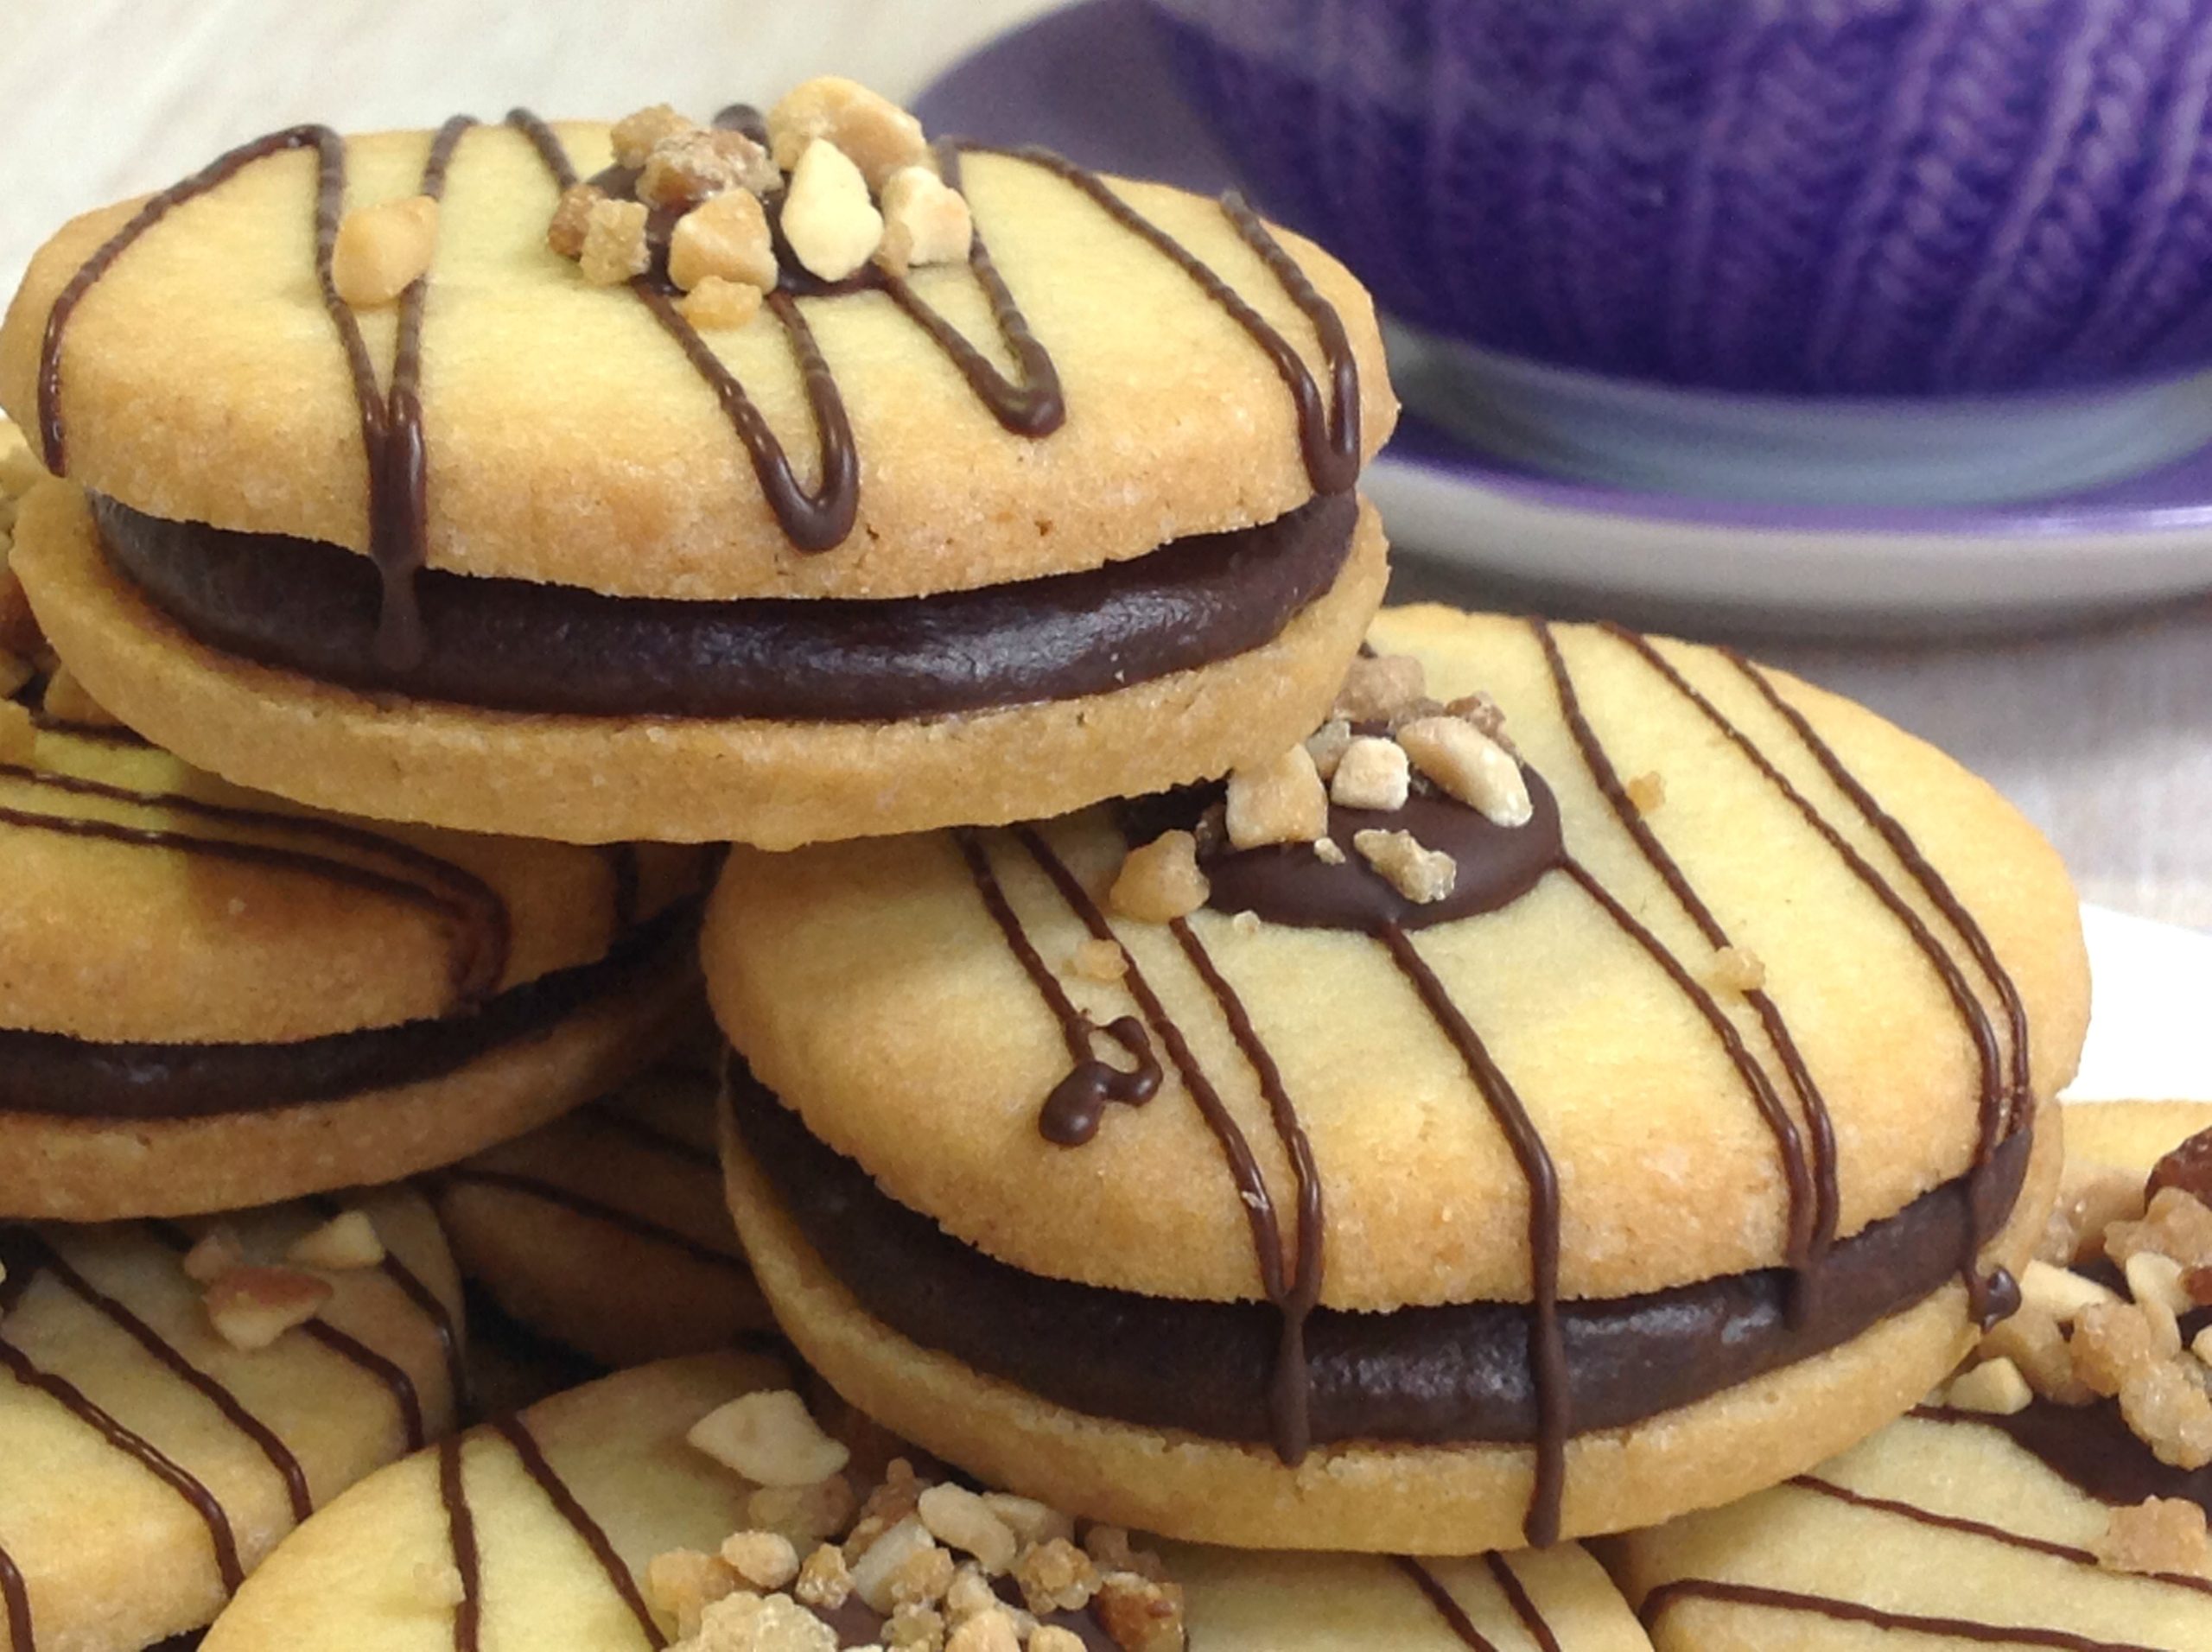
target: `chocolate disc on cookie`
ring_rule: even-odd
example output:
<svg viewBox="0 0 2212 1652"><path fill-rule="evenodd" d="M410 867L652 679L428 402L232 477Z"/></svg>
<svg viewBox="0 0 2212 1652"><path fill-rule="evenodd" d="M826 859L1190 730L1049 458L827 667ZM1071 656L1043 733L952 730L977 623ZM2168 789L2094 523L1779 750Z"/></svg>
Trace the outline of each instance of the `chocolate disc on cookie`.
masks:
<svg viewBox="0 0 2212 1652"><path fill-rule="evenodd" d="M166 193L80 218L40 252L0 334L0 393L66 486L34 502L22 524L18 568L55 645L96 695L133 726L227 778L334 809L576 841L740 839L768 846L1039 815L1216 774L1291 740L1323 708L1382 594L1384 544L1356 480L1395 416L1369 300L1340 264L1243 206L1092 175L1046 152L927 143L911 117L846 82L810 82L766 114L733 109L709 128L654 110L613 126L511 117L348 139L308 126L245 144Z"/></svg>
<svg viewBox="0 0 2212 1652"><path fill-rule="evenodd" d="M0 1632L6 1652L130 1652L206 1624L285 1534L367 1473L446 1434L456 1419L461 1356L459 1282L429 1207L413 1193L385 1191L258 1210L210 1223L0 1224Z"/></svg>
<svg viewBox="0 0 2212 1652"><path fill-rule="evenodd" d="M1048 1506L916 1473L905 1460L868 1465L817 1428L773 1363L722 1354L642 1366L564 1394L378 1474L318 1516L256 1577L209 1634L207 1652L283 1652L307 1642L330 1648L529 1645L546 1652L620 1652L664 1646L835 1652L839 1647L942 1647L951 1652L1649 1652L1632 1615L1596 1562L1580 1548L1423 1561L1161 1547L1116 1528L1089 1527Z"/></svg>
<svg viewBox="0 0 2212 1652"><path fill-rule="evenodd" d="M696 893L705 866L699 850L664 846L596 849L416 829L373 828L228 786L112 726L86 726L23 701L0 701L0 1216L91 1220L227 1210L320 1190L385 1181L459 1159L593 1097L638 1069L696 1004Z"/></svg>
<svg viewBox="0 0 2212 1652"><path fill-rule="evenodd" d="M2187 1652L2212 1644L2212 1412L2204 1357L2212 1345L2212 1293L2190 1288L2190 1274L2212 1266L2212 1179L2190 1169L2212 1161L2212 1104L2177 1102L2070 1105L2064 1109L2068 1153L2062 1204L2022 1284L2022 1308L1986 1339L1967 1369L1908 1417L1785 1486L1623 1540L1618 1567L1662 1652L1839 1652L1883 1642Z"/></svg>
<svg viewBox="0 0 2212 1652"><path fill-rule="evenodd" d="M551 1124L452 1166L435 1178L438 1207L463 1270L510 1315L534 1331L611 1369L727 1347L772 1325L741 1251L727 1209L715 1145L715 1101L718 1080L707 1068L671 1061Z"/></svg>
<svg viewBox="0 0 2212 1652"><path fill-rule="evenodd" d="M796 1344L854 1404L963 1467L1085 1513L1179 1538L1255 1546L1459 1552L1633 1527L1784 1478L1904 1412L1971 1345L1974 1321L2001 1313L2055 1196L2058 1144L2036 1118L2078 1058L2088 983L2075 899L2050 847L1980 780L1858 707L1726 653L1635 635L1417 607L1383 614L1332 717L1307 742L1204 788L1034 825L731 857L703 933L710 999L737 1049L728 1153L733 1208L760 1282Z"/></svg>

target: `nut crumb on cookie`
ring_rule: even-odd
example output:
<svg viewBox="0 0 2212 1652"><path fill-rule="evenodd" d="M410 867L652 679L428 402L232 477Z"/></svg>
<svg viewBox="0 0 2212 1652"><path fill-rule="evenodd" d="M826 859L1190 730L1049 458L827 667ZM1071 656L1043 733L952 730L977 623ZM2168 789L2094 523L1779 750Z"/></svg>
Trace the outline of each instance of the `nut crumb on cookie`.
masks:
<svg viewBox="0 0 2212 1652"><path fill-rule="evenodd" d="M1311 753L1301 745L1292 747L1270 761L1238 767L1229 777L1226 792L1226 829L1230 844L1240 850L1281 843L1311 842L1327 835L1329 800Z"/></svg>
<svg viewBox="0 0 2212 1652"><path fill-rule="evenodd" d="M353 309L375 308L392 304L405 289L429 270L435 252L439 219L439 203L428 195L417 195L357 208L346 213L339 226L332 250L331 276L339 297Z"/></svg>
<svg viewBox="0 0 2212 1652"><path fill-rule="evenodd" d="M813 1486L842 1471L849 1458L849 1449L822 1431L798 1393L786 1389L757 1391L740 1396L699 1420L686 1434L687 1443L760 1486L790 1489Z"/></svg>
<svg viewBox="0 0 2212 1652"><path fill-rule="evenodd" d="M582 252L592 209L601 201L609 199L600 187L586 181L571 184L561 195L547 232L547 245L556 254L571 260L579 259Z"/></svg>
<svg viewBox="0 0 2212 1652"><path fill-rule="evenodd" d="M1408 722L1396 731L1396 738L1423 776L1445 793L1473 808L1494 824L1514 829L1527 824L1534 816L1534 804L1519 764L1498 742L1469 722L1453 716L1430 716Z"/></svg>
<svg viewBox="0 0 2212 1652"><path fill-rule="evenodd" d="M613 124L608 134L615 164L626 168L641 168L655 148L664 141L699 129L696 123L664 103L638 111Z"/></svg>
<svg viewBox="0 0 2212 1652"><path fill-rule="evenodd" d="M1117 982L1126 977L1128 963L1127 955L1117 942L1093 937L1080 943L1073 950L1069 961L1069 972L1077 977L1103 984Z"/></svg>
<svg viewBox="0 0 2212 1652"><path fill-rule="evenodd" d="M709 275L678 301L678 309L694 327L702 331L731 330L748 325L758 314L765 299L761 289L743 282Z"/></svg>
<svg viewBox="0 0 2212 1652"><path fill-rule="evenodd" d="M2131 1573L2212 1579L2212 1537L2209 1537L2206 1512L2195 1503L2177 1498L2152 1498L2134 1506L2112 1509L2106 1531L2090 1545L2101 1566L2108 1570Z"/></svg>
<svg viewBox="0 0 2212 1652"><path fill-rule="evenodd" d="M1344 808L1389 812L1403 808L1410 791L1411 768L1406 750L1394 740L1362 735L1352 739L1342 749L1329 784L1330 800Z"/></svg>
<svg viewBox="0 0 2212 1652"><path fill-rule="evenodd" d="M1210 882L1198 867L1197 838L1189 831L1170 830L1128 853L1109 893L1108 904L1116 913L1143 922L1165 924L1203 907L1210 893Z"/></svg>
<svg viewBox="0 0 2212 1652"><path fill-rule="evenodd" d="M840 282L855 274L870 261L882 238L885 220L871 200L867 181L856 163L830 140L819 138L809 144L792 169L781 213L781 229L793 256L810 274L825 282Z"/></svg>
<svg viewBox="0 0 2212 1652"><path fill-rule="evenodd" d="M220 1223L207 1229L192 1246L181 1259L181 1271L194 1282L207 1285L245 1264L247 1259L235 1229Z"/></svg>
<svg viewBox="0 0 2212 1652"><path fill-rule="evenodd" d="M884 246L887 251L896 240L897 269L962 263L969 257L973 240L973 219L967 200L928 166L910 165L895 171L881 187L880 200L885 224Z"/></svg>
<svg viewBox="0 0 2212 1652"><path fill-rule="evenodd" d="M1709 975L1710 985L1720 991L1740 994L1756 993L1765 985L1765 966L1758 955L1746 948L1731 945L1716 949Z"/></svg>
<svg viewBox="0 0 2212 1652"><path fill-rule="evenodd" d="M1629 778L1624 785L1624 793L1639 815L1649 816L1658 811L1666 802L1666 784L1662 774L1656 771L1648 771Z"/></svg>
<svg viewBox="0 0 2212 1652"><path fill-rule="evenodd" d="M245 1264L231 1268L206 1286L203 1303L211 1325L223 1340L241 1351L254 1352L268 1348L286 1332L315 1319L335 1293L327 1280L298 1269Z"/></svg>
<svg viewBox="0 0 2212 1652"><path fill-rule="evenodd" d="M642 202L603 198L591 204L587 212L578 265L585 279L596 286L620 285L645 272L652 262L647 232L650 211Z"/></svg>
<svg viewBox="0 0 2212 1652"><path fill-rule="evenodd" d="M1419 660L1405 655L1376 655L1356 657L1349 667L1331 715L1349 723L1388 722L1406 706L1426 696L1425 670Z"/></svg>
<svg viewBox="0 0 2212 1652"><path fill-rule="evenodd" d="M692 208L727 193L757 194L774 189L781 181L764 147L741 131L695 127L664 137L654 144L640 168L636 187L638 197L652 207L671 210Z"/></svg>
<svg viewBox="0 0 2212 1652"><path fill-rule="evenodd" d="M2034 1395L2017 1364L2011 1359L2000 1357L1977 1365L1956 1378L1948 1387L1945 1403L1961 1409L1999 1415L2017 1414L2033 1401Z"/></svg>
<svg viewBox="0 0 2212 1652"><path fill-rule="evenodd" d="M802 83L785 93L766 114L770 145L775 164L787 172L797 169L807 149L817 140L827 140L854 161L870 188L882 189L899 169L924 164L929 154L921 124L912 114L862 85L843 77L821 76Z"/></svg>
<svg viewBox="0 0 2212 1652"><path fill-rule="evenodd" d="M765 293L777 285L779 270L767 213L759 199L745 190L719 194L685 213L671 231L669 246L669 276L675 285L689 293L704 281L715 277L746 283Z"/></svg>
<svg viewBox="0 0 2212 1652"><path fill-rule="evenodd" d="M1457 864L1447 853L1426 848L1410 831L1368 829L1354 834L1354 849L1403 897L1418 904L1428 904L1447 898L1457 883Z"/></svg>
<svg viewBox="0 0 2212 1652"><path fill-rule="evenodd" d="M385 1260L386 1249L369 1214L355 1208L343 1211L295 1242L287 1250L285 1260L299 1267L329 1271L343 1271L376 1267Z"/></svg>

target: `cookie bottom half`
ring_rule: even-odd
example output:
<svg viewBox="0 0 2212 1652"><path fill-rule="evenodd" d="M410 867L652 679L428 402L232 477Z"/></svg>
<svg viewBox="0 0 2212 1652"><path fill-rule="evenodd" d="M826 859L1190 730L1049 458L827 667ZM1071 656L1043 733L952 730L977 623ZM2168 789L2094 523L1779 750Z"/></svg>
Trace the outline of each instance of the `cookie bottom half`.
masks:
<svg viewBox="0 0 2212 1652"><path fill-rule="evenodd" d="M804 722L741 718L623 717L504 711L360 693L232 656L199 642L150 604L100 553L86 496L55 485L35 491L25 508L12 562L54 647L99 702L143 734L233 781L348 813L580 842L743 841L773 849L837 838L1051 816L1115 796L1143 795L1274 754L1306 734L1326 708L1381 600L1388 570L1379 518L1363 503L1350 556L1333 584L1267 643L1221 661L1107 692L988 711L893 722Z"/></svg>
<svg viewBox="0 0 2212 1652"><path fill-rule="evenodd" d="M0 1216L89 1222L220 1211L345 1187L385 1183L454 1161L544 1122L612 1089L641 1069L697 1011L693 927L684 923L673 927L608 990L544 1027L494 1045L451 1071L331 1099L188 1117L84 1118L0 1110Z"/></svg>
<svg viewBox="0 0 2212 1652"><path fill-rule="evenodd" d="M1185 1541L1240 1547L1446 1554L1517 1547L1532 1489L1535 1452L1529 1446L1345 1444L1318 1448L1292 1468L1267 1449L1103 1419L1058 1405L906 1338L868 1312L809 1245L779 1204L772 1185L725 1121L724 1153L731 1206L757 1277L785 1330L802 1352L848 1400L924 1446L984 1477L1090 1515ZM1738 1497L1797 1473L1904 1413L1946 1376L1972 1344L1963 1286L1954 1281L1837 1348L1630 1426L1580 1434L1567 1443L1563 1536L1622 1531ZM2055 1191L2061 1148L2054 1109L2046 1109L2015 1216L1987 1250L1986 1262L2024 1267Z"/></svg>

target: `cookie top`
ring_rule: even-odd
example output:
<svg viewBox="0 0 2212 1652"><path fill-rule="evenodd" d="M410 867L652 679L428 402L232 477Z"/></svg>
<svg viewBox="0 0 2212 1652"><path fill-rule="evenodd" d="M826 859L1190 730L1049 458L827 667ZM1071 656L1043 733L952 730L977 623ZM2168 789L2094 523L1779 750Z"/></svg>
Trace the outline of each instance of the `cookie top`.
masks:
<svg viewBox="0 0 2212 1652"><path fill-rule="evenodd" d="M526 982L601 958L621 936L690 893L703 867L700 851L660 846L587 848L349 821L229 785L111 726L70 721L41 708L36 683L0 705L0 1026L100 1042L281 1044L450 1015Z"/></svg>
<svg viewBox="0 0 2212 1652"><path fill-rule="evenodd" d="M782 289L736 326L644 283L596 285L547 243L564 183L609 175L609 127L514 119L349 138L303 128L238 149L171 197L122 203L73 221L38 254L0 332L0 402L41 437L48 464L152 517L372 549L372 494L404 513L410 487L372 483L364 422L419 429L426 563L433 568L657 597L901 596L1026 580L1139 556L1177 537L1271 520L1322 492L1338 492L1389 435L1395 412L1369 300L1346 270L1313 245L1224 205L1154 185L1094 178L1049 156L948 149L918 162L956 185L973 219L974 251L885 277L873 263L827 283L806 274L783 238ZM318 286L318 253L330 265L347 214L428 195L427 273L404 304L354 309ZM796 162L760 182L772 209L806 187ZM89 272L86 264L136 222L144 232Z"/></svg>
<svg viewBox="0 0 2212 1652"><path fill-rule="evenodd" d="M940 1633L996 1603L956 1578L972 1551L935 1532L963 1530L989 1550L993 1526L1007 1543L1057 1543L1052 1572L995 1559L1004 1602L1054 1579L1085 1605L1042 1615L1096 1652L1139 1645L1178 1646L1159 1619L1136 1623L1103 1604L1101 1585L1118 1576L1131 1599L1144 1596L1152 1558L1132 1552L1127 1534L1078 1529L1055 1511L1022 1499L994 1504L967 1491L916 1508L928 1482L834 1444L814 1469L868 1494L858 1509L849 1489L818 1525L819 1485L758 1489L685 1438L732 1401L782 1380L772 1364L713 1355L639 1368L541 1403L516 1420L382 1473L315 1522L254 1579L209 1635L208 1652L250 1652L296 1644L305 1632L338 1648L388 1644L394 1635L466 1618L469 1639L487 1646L528 1636L532 1644L596 1651L671 1642L690 1649L728 1642L719 1636L772 1630L789 1638L736 1641L815 1652L881 1642L891 1629L865 1595L883 1586L865 1556L880 1541L912 1557L938 1550L942 1572L916 1564L908 1585ZM1191 1645L1211 1652L1335 1646L1536 1652L1639 1652L1649 1644L1594 1561L1571 1545L1547 1554L1412 1564L1173 1548L1163 1556L1177 1595L1151 1594L1147 1605L1176 1603ZM834 1570L815 1556L823 1533L849 1534ZM766 1405L761 1420L811 1427ZM834 1598L819 1617L798 1602Z"/></svg>
<svg viewBox="0 0 2212 1652"><path fill-rule="evenodd" d="M1402 893L1342 842L1333 865L1302 842L1211 861L1210 905L1172 925L1122 916L1109 893L1153 826L1099 812L1006 835L927 836L732 856L711 906L704 947L716 1014L765 1085L893 1197L991 1256L1036 1274L1166 1297L1234 1301L1277 1293L1265 1270L1310 1229L1320 1255L1319 1302L1353 1309L1532 1297L1547 1222L1532 1191L1553 1178L1559 1296L1612 1298L1800 1260L1986 1162L1998 1126L2071 1075L2087 1018L2087 974L2073 891L2050 847L1978 778L1856 706L1713 651L1616 632L1418 608L1385 613L1372 643L1421 661L1434 700L1492 695L1532 794L1529 824L1498 829L1419 796L1396 816L1338 809L1325 824L1347 840L1395 822L1459 849L1458 893L1433 905ZM1048 1102L1087 1103L1088 1145L1048 1141Z"/></svg>
<svg viewBox="0 0 2212 1652"><path fill-rule="evenodd" d="M338 1204L320 1200L225 1218L221 1223L0 1226L0 1648L128 1652L205 1623L286 1532L366 1473L444 1433L455 1417L460 1320L459 1284L429 1207L415 1194L388 1191Z"/></svg>
<svg viewBox="0 0 2212 1652"><path fill-rule="evenodd" d="M1927 1404L1866 1443L1773 1491L1622 1540L1618 1571L1661 1649L1860 1645L1859 1636L1891 1631L1993 1644L2183 1649L2212 1637L2212 1404L2203 1391L2212 1310L2197 1303L2193 1274L2212 1255L2212 1105L2174 1102L2069 1105L2066 1188L2037 1261L2024 1274L2021 1309L1989 1334L1969 1366Z"/></svg>

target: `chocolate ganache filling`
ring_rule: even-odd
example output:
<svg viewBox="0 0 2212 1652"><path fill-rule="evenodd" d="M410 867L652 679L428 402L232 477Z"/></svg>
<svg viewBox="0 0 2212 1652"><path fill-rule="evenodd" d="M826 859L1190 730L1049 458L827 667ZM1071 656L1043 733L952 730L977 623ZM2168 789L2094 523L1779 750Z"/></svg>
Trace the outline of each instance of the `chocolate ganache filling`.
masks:
<svg viewBox="0 0 2212 1652"><path fill-rule="evenodd" d="M1086 571L956 593L884 600L768 599L702 601L610 596L575 588L424 570L415 578L425 647L401 663L378 648L384 584L372 562L331 544L156 518L95 494L92 505L106 559L155 606L200 640L238 656L354 689L499 709L599 715L645 715L850 721L969 713L1100 694L1226 659L1267 644L1333 584L1349 556L1358 508L1351 495L1325 496L1263 525L1177 540L1142 556Z"/></svg>
<svg viewBox="0 0 2212 1652"><path fill-rule="evenodd" d="M564 1018L679 961L691 945L701 903L692 899L671 907L629 930L601 958L516 986L466 1013L286 1043L231 1044L106 1043L26 1029L0 1028L0 1110L79 1119L182 1120L264 1111L424 1081L449 1073L501 1046L544 1033Z"/></svg>
<svg viewBox="0 0 2212 1652"><path fill-rule="evenodd" d="M984 1255L880 1191L866 1171L823 1144L736 1061L732 1064L728 1101L745 1148L772 1176L783 1210L823 1262L869 1313L904 1337L1080 1413L1255 1445L1274 1437L1270 1394L1280 1350L1280 1313L1271 1304L1175 1300L1033 1275ZM1998 1147L1991 1174L1947 1182L1832 1249L1815 1303L1792 1316L1790 1270L1765 1268L1628 1298L1560 1302L1558 1314L1573 1433L1627 1426L1834 1348L1957 1278L1956 1256L1974 1228L2000 1225L2018 1194L2031 1151L2031 1132L2022 1128ZM1363 1313L1317 1306L1303 1323L1313 1442L1532 1442L1540 1428L1525 1304L1482 1301Z"/></svg>

